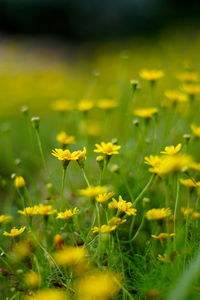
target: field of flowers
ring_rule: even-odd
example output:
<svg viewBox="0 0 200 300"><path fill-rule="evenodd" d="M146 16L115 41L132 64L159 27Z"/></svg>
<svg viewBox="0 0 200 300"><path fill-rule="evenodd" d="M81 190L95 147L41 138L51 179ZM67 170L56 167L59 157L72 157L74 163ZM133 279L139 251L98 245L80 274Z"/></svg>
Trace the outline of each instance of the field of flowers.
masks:
<svg viewBox="0 0 200 300"><path fill-rule="evenodd" d="M200 209L199 205L200 187L200 61L199 56L200 36L166 34L157 41L138 39L124 42L123 49L120 44L89 45L51 48L39 41L36 48L35 41L11 40L0 41L0 190L1 196L0 227L0 299L52 300L163 299L171 300L200 299L200 254L199 249Z"/></svg>

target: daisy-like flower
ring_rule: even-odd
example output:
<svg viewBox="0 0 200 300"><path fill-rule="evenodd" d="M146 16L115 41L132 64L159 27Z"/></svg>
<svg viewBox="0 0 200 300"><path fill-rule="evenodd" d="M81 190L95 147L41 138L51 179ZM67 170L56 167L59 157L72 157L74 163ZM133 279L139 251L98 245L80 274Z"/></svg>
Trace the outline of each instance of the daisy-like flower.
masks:
<svg viewBox="0 0 200 300"><path fill-rule="evenodd" d="M51 215L57 213L57 210L52 208L52 206L50 205L45 205L41 204L37 206L35 206L35 207L37 211L38 214L46 216Z"/></svg>
<svg viewBox="0 0 200 300"><path fill-rule="evenodd" d="M28 207L24 208L23 212L22 210L18 210L18 213L28 216L32 216L37 214L38 213L37 206L32 206L34 207Z"/></svg>
<svg viewBox="0 0 200 300"><path fill-rule="evenodd" d="M168 99L174 103L182 102L186 102L188 100L187 95L184 94L177 90L167 90L165 93L165 95Z"/></svg>
<svg viewBox="0 0 200 300"><path fill-rule="evenodd" d="M152 209L147 211L146 214L146 218L149 220L160 220L165 218L171 215L171 210L168 208L162 208L160 209Z"/></svg>
<svg viewBox="0 0 200 300"><path fill-rule="evenodd" d="M57 136L56 138L59 143L64 146L71 144L74 144L75 142L75 137L73 136L68 136L65 131L61 131Z"/></svg>
<svg viewBox="0 0 200 300"><path fill-rule="evenodd" d="M149 107L147 108L139 108L134 110L133 113L135 115L139 117L147 119L151 119L153 116L154 115L158 113L158 109L155 107Z"/></svg>
<svg viewBox="0 0 200 300"><path fill-rule="evenodd" d="M70 209L63 212L59 212L56 218L59 219L65 219L65 220L69 219L74 215L78 213L79 210L76 206L74 209Z"/></svg>
<svg viewBox="0 0 200 300"><path fill-rule="evenodd" d="M74 109L72 102L68 100L62 99L60 100L58 100L52 103L52 105L51 105L53 110L60 112L65 112L70 111Z"/></svg>
<svg viewBox="0 0 200 300"><path fill-rule="evenodd" d="M190 179L186 179L180 178L180 180L179 180L181 184L187 187L193 188L197 186L197 182L194 180Z"/></svg>
<svg viewBox="0 0 200 300"><path fill-rule="evenodd" d="M155 173L157 173L157 171L161 163L161 159L162 161L161 157L160 157L156 155L157 156L150 155L148 158L147 155L144 159L144 163L149 165L152 167L148 169L150 170L148 171Z"/></svg>
<svg viewBox="0 0 200 300"><path fill-rule="evenodd" d="M113 192L107 192L109 193L98 194L95 198L96 201L100 203L102 203L107 202L110 198L114 196L115 193Z"/></svg>
<svg viewBox="0 0 200 300"><path fill-rule="evenodd" d="M192 131L195 138L200 138L200 126L194 125L196 124L191 124L191 126L190 126Z"/></svg>
<svg viewBox="0 0 200 300"><path fill-rule="evenodd" d="M85 248L83 247L74 247L68 246L70 247L64 247L63 249L58 251L53 254L55 260L59 265L64 266L73 266L78 264L84 261L86 257L87 252Z"/></svg>
<svg viewBox="0 0 200 300"><path fill-rule="evenodd" d="M18 236L23 233L26 227L21 227L23 228L18 229L15 227L13 227L10 232L10 233L8 232L4 232L3 235L5 236L14 237Z"/></svg>
<svg viewBox="0 0 200 300"><path fill-rule="evenodd" d="M97 107L98 107L105 110L110 110L118 106L118 104L115 100L107 99L102 99L97 102Z"/></svg>
<svg viewBox="0 0 200 300"><path fill-rule="evenodd" d="M190 83L197 82L198 80L198 74L194 72L190 71L186 71L184 72L183 72L177 75L177 78L181 81L182 81L186 83Z"/></svg>
<svg viewBox="0 0 200 300"><path fill-rule="evenodd" d="M181 211L184 216L184 217L191 216L192 216L193 212L193 208L189 208L181 207Z"/></svg>
<svg viewBox="0 0 200 300"><path fill-rule="evenodd" d="M190 167L191 168L195 170L200 171L200 163L197 163L195 162L191 164Z"/></svg>
<svg viewBox="0 0 200 300"><path fill-rule="evenodd" d="M12 221L12 216L6 215L0 215L0 224L3 223L7 223L8 221L8 223Z"/></svg>
<svg viewBox="0 0 200 300"><path fill-rule="evenodd" d="M67 297L65 292L61 290L49 288L45 288L47 289L44 289L37 291L37 293L32 296L29 296L27 300L46 300L44 299L53 300L68 300L68 297Z"/></svg>
<svg viewBox="0 0 200 300"><path fill-rule="evenodd" d="M119 212L122 212L128 215L136 215L136 211L137 211L136 209L132 207L132 203L131 202L127 202L124 200L123 199L121 195L120 195L118 199L118 202L116 199L112 198L112 202L110 202L108 206L109 206L110 210L111 209L113 208L118 209Z"/></svg>
<svg viewBox="0 0 200 300"><path fill-rule="evenodd" d="M85 196L89 198L93 198L100 194L106 193L107 191L107 187L105 186L90 186L84 189L79 190L79 194L83 196Z"/></svg>
<svg viewBox="0 0 200 300"><path fill-rule="evenodd" d="M86 158L86 153L87 151L85 146L82 151L80 149L79 154L79 156L77 161L80 166L83 167L84 167L84 163L87 157Z"/></svg>
<svg viewBox="0 0 200 300"><path fill-rule="evenodd" d="M126 221L126 219L122 220L123 219L116 217L114 217L109 220L107 225L105 224L100 227L96 227L96 225L92 230L93 233L108 233L116 230L119 225L125 223Z"/></svg>
<svg viewBox="0 0 200 300"><path fill-rule="evenodd" d="M170 237L172 237L176 234L172 233L168 234L169 233L161 233L158 235L152 235L151 234L152 238L162 240L164 240Z"/></svg>
<svg viewBox="0 0 200 300"><path fill-rule="evenodd" d="M14 180L14 184L16 188L20 188L24 187L26 183L25 182L24 178L21 176L16 176Z"/></svg>
<svg viewBox="0 0 200 300"><path fill-rule="evenodd" d="M64 161L63 162L63 167L66 168L67 168L67 167L71 160L72 161L76 161L78 160L80 155L80 151L69 152L71 151L67 149L66 150L60 149L56 149L52 151L52 155L58 158L58 160Z"/></svg>
<svg viewBox="0 0 200 300"><path fill-rule="evenodd" d="M161 70L152 70L144 69L139 72L140 77L144 79L149 81L154 82L163 77L164 76L164 72Z"/></svg>
<svg viewBox="0 0 200 300"><path fill-rule="evenodd" d="M173 146L166 146L163 152L162 150L160 153L168 155L174 155L180 152L181 148L182 148L182 144L180 143L176 146L171 145Z"/></svg>
<svg viewBox="0 0 200 300"><path fill-rule="evenodd" d="M64 248L65 244L65 239L61 236L63 235L57 234L54 236L54 247L58 250L62 250Z"/></svg>
<svg viewBox="0 0 200 300"><path fill-rule="evenodd" d="M94 152L99 153L103 153L107 155L108 156L114 155L115 154L119 154L118 150L122 148L121 147L120 145L116 145L111 142L105 143L106 142L101 142L100 146L99 144L95 144L95 145L97 149L94 150Z"/></svg>
<svg viewBox="0 0 200 300"><path fill-rule="evenodd" d="M32 270L30 271L29 272L24 274L24 278L26 283L29 287L35 288L39 286L40 286L41 282L41 276Z"/></svg>
<svg viewBox="0 0 200 300"><path fill-rule="evenodd" d="M82 99L78 104L78 110L83 112L87 112L93 108L94 106L94 102L90 100L86 99Z"/></svg>
<svg viewBox="0 0 200 300"><path fill-rule="evenodd" d="M196 84L184 84L182 88L184 92L188 94L189 96L194 97L195 95L200 93L200 86Z"/></svg>

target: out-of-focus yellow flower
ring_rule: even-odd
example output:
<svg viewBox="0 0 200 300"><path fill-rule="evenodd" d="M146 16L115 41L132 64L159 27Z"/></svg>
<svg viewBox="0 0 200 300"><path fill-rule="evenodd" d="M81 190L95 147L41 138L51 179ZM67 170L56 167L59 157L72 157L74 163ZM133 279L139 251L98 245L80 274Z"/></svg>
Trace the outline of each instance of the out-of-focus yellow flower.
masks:
<svg viewBox="0 0 200 300"><path fill-rule="evenodd" d="M105 224L100 227L95 226L92 230L93 233L108 233L116 230L119 225L125 223L126 221L126 219L121 220L123 219L116 217L111 218L108 222L108 224Z"/></svg>
<svg viewBox="0 0 200 300"><path fill-rule="evenodd" d="M131 202L127 202L124 200L123 199L121 195L120 194L118 201L118 203L116 199L112 198L112 202L110 202L108 206L109 206L110 210L111 209L113 208L118 209L119 212L122 212L128 215L136 215L136 211L137 211L136 209L132 207L132 203Z"/></svg>
<svg viewBox="0 0 200 300"><path fill-rule="evenodd" d="M94 152L99 153L103 153L109 156L116 154L119 154L118 150L122 148L121 147L120 145L116 145L111 142L105 143L106 142L101 142L100 146L99 144L95 144L95 145L97 149L94 150Z"/></svg>
<svg viewBox="0 0 200 300"><path fill-rule="evenodd" d="M118 106L118 105L117 101L109 99L102 99L97 102L97 107L98 107L105 110L110 110Z"/></svg>
<svg viewBox="0 0 200 300"><path fill-rule="evenodd" d="M174 155L180 152L181 148L182 148L182 144L180 143L176 146L171 145L173 146L166 146L163 152L162 150L160 153L168 155Z"/></svg>
<svg viewBox="0 0 200 300"><path fill-rule="evenodd" d="M183 84L183 88L182 86L184 92L188 94L190 96L195 96L195 95L200 93L200 86L196 84L185 84L184 86Z"/></svg>
<svg viewBox="0 0 200 300"><path fill-rule="evenodd" d="M192 213L192 217L195 219L196 219L200 218L200 213L195 211Z"/></svg>
<svg viewBox="0 0 200 300"><path fill-rule="evenodd" d="M148 158L147 155L144 159L144 163L149 165L153 168L149 168L149 171L155 173L156 173L160 166L162 158L161 160L161 157L160 157L156 155L157 156L150 155Z"/></svg>
<svg viewBox="0 0 200 300"><path fill-rule="evenodd" d="M200 163L197 163L195 162L191 164L190 167L191 168L195 170L200 171Z"/></svg>
<svg viewBox="0 0 200 300"><path fill-rule="evenodd" d="M18 236L23 233L26 227L25 226L23 227L19 229L18 229L15 227L12 228L9 234L9 232L4 232L3 235L5 236L14 237Z"/></svg>
<svg viewBox="0 0 200 300"><path fill-rule="evenodd" d="M177 75L177 77L179 80L184 82L187 83L197 82L198 80L198 74L194 72L190 71L187 71L183 72Z"/></svg>
<svg viewBox="0 0 200 300"><path fill-rule="evenodd" d="M24 178L21 176L16 176L14 180L14 184L16 188L20 188L24 187L26 183L25 182Z"/></svg>
<svg viewBox="0 0 200 300"><path fill-rule="evenodd" d="M88 135L93 137L100 136L102 132L102 124L100 122L96 122L92 121L94 122L89 122L89 124L88 124L86 129L87 131L87 133Z"/></svg>
<svg viewBox="0 0 200 300"><path fill-rule="evenodd" d="M25 215L30 216L36 215L38 213L37 206L32 206L34 207L28 207L24 208L23 212L22 210L18 210L18 213Z"/></svg>
<svg viewBox="0 0 200 300"><path fill-rule="evenodd" d="M186 102L188 100L187 95L184 94L177 90L168 90L165 92L165 96L171 101L175 103L182 102Z"/></svg>
<svg viewBox="0 0 200 300"><path fill-rule="evenodd" d="M76 144L75 143L75 137L73 136L68 136L65 131L63 131L59 133L56 138L58 142L62 145Z"/></svg>
<svg viewBox="0 0 200 300"><path fill-rule="evenodd" d="M139 117L147 119L151 119L153 116L154 115L158 113L158 109L155 107L149 107L147 108L139 108L134 110L133 113L135 115Z"/></svg>
<svg viewBox="0 0 200 300"><path fill-rule="evenodd" d="M90 275L87 275L83 277L78 281L76 289L77 290L78 300L106 300L111 298L115 296L119 290L119 286L117 284L114 274L106 272L98 272Z"/></svg>
<svg viewBox="0 0 200 300"><path fill-rule="evenodd" d="M54 237L54 245L57 250L62 250L65 246L65 241L63 237L59 234L56 234Z"/></svg>
<svg viewBox="0 0 200 300"><path fill-rule="evenodd" d="M78 160L80 153L80 151L75 151L71 153L70 150L66 149L67 150L60 149L56 149L52 151L52 155L58 158L58 160L65 161L74 161Z"/></svg>
<svg viewBox="0 0 200 300"><path fill-rule="evenodd" d="M166 263L170 263L170 259L169 259L167 254L164 254L163 256L160 254L158 254L158 258L157 256L158 260L159 260Z"/></svg>
<svg viewBox="0 0 200 300"><path fill-rule="evenodd" d="M144 69L139 72L140 77L149 81L154 82L163 77L164 76L164 72L161 70L152 70Z"/></svg>
<svg viewBox="0 0 200 300"><path fill-rule="evenodd" d="M12 221L12 216L6 215L0 215L0 223L8 223Z"/></svg>
<svg viewBox="0 0 200 300"><path fill-rule="evenodd" d="M37 292L34 296L31 296L27 299L32 300L47 300L45 299L52 300L66 300L68 299L64 291L56 289L45 289Z"/></svg>
<svg viewBox="0 0 200 300"><path fill-rule="evenodd" d="M54 254L55 261L60 265L65 266L73 266L79 264L84 261L87 253L86 249L83 247L64 247L63 249L56 252Z"/></svg>
<svg viewBox="0 0 200 300"><path fill-rule="evenodd" d="M109 193L98 194L95 198L96 201L100 203L102 203L107 202L110 198L114 196L115 193L113 192L107 192Z"/></svg>
<svg viewBox="0 0 200 300"><path fill-rule="evenodd" d="M105 186L90 186L84 189L79 190L79 194L83 196L85 196L91 198L95 197L100 194L106 193L107 191L107 187Z"/></svg>
<svg viewBox="0 0 200 300"><path fill-rule="evenodd" d="M181 184L187 187L188 187L192 188L197 186L197 184L194 180L190 179L184 179L182 178L179 180Z"/></svg>
<svg viewBox="0 0 200 300"><path fill-rule="evenodd" d="M162 240L164 240L170 237L172 237L176 234L172 233L168 234L169 233L161 233L158 235L152 235L151 234L152 238Z"/></svg>
<svg viewBox="0 0 200 300"><path fill-rule="evenodd" d="M91 100L86 99L82 99L78 104L78 107L77 107L79 111L86 112L90 110L94 107L94 102Z"/></svg>
<svg viewBox="0 0 200 300"><path fill-rule="evenodd" d="M25 239L27 240L19 241L19 242L15 244L14 249L14 254L17 260L22 260L28 257L34 250L34 246L31 240L29 239Z"/></svg>
<svg viewBox="0 0 200 300"><path fill-rule="evenodd" d="M146 218L149 220L158 220L163 219L171 215L171 210L168 208L162 208L160 209L152 209L147 211L146 214Z"/></svg>
<svg viewBox="0 0 200 300"><path fill-rule="evenodd" d="M45 216L51 215L57 213L57 210L52 208L52 206L50 205L45 205L41 204L37 206L35 206L35 207L37 211L38 214L43 215L47 215Z"/></svg>
<svg viewBox="0 0 200 300"><path fill-rule="evenodd" d="M190 126L192 131L195 138L200 138L200 126L194 125L196 124L191 124L191 126Z"/></svg>
<svg viewBox="0 0 200 300"><path fill-rule="evenodd" d="M192 216L193 212L193 208L189 208L181 207L181 211L184 216L184 217L191 216Z"/></svg>
<svg viewBox="0 0 200 300"><path fill-rule="evenodd" d="M39 287L41 283L41 279L40 275L35 272L33 270L29 271L30 272L24 274L24 279L26 283L29 287L34 288Z"/></svg>
<svg viewBox="0 0 200 300"><path fill-rule="evenodd" d="M65 112L73 110L74 108L71 101L62 99L60 100L58 100L52 103L52 109L59 112Z"/></svg>
<svg viewBox="0 0 200 300"><path fill-rule="evenodd" d="M56 218L59 219L65 219L65 220L69 219L74 215L78 213L79 210L76 206L74 209L70 209L65 211L66 212L59 212Z"/></svg>

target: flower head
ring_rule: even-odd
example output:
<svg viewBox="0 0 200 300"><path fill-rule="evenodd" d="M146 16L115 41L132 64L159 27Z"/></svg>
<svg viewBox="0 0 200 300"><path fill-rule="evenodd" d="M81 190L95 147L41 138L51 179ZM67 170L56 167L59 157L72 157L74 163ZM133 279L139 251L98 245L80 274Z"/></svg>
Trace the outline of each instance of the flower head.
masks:
<svg viewBox="0 0 200 300"><path fill-rule="evenodd" d="M109 156L116 154L119 154L118 150L122 148L121 147L120 145L116 145L111 142L105 143L106 142L101 142L100 146L99 144L95 144L95 145L97 149L94 150L94 152L99 153L103 153Z"/></svg>
<svg viewBox="0 0 200 300"><path fill-rule="evenodd" d="M78 213L79 210L76 206L74 209L70 209L65 211L66 212L59 212L56 218L59 219L65 219L65 220L69 219L74 215Z"/></svg>
<svg viewBox="0 0 200 300"><path fill-rule="evenodd" d="M98 107L105 110L110 110L118 106L118 104L115 100L107 99L102 99L98 101L97 104Z"/></svg>
<svg viewBox="0 0 200 300"><path fill-rule="evenodd" d="M71 101L63 99L59 100L58 100L52 103L52 109L59 112L65 112L73 110L73 106Z"/></svg>
<svg viewBox="0 0 200 300"><path fill-rule="evenodd" d="M183 72L177 75L177 77L179 80L184 82L187 83L197 82L198 80L198 74L194 72L190 71L187 71Z"/></svg>
<svg viewBox="0 0 200 300"><path fill-rule="evenodd" d="M96 226L92 229L93 233L109 233L116 230L119 225L124 223L125 221L126 223L126 219L122 220L123 219L116 217L111 218L108 222L108 224L105 224L100 227L96 227Z"/></svg>
<svg viewBox="0 0 200 300"><path fill-rule="evenodd" d="M23 233L26 227L21 227L23 228L18 229L15 227L13 227L10 232L10 233L8 232L4 232L3 235L11 237L15 237L18 236Z"/></svg>
<svg viewBox="0 0 200 300"><path fill-rule="evenodd" d="M32 207L28 207L24 208L23 212L22 210L18 210L18 213L25 215L30 216L36 215L38 213L37 208L38 207L34 206Z"/></svg>
<svg viewBox="0 0 200 300"><path fill-rule="evenodd" d="M3 223L7 223L8 221L8 223L12 221L12 216L6 215L0 215L0 224Z"/></svg>
<svg viewBox="0 0 200 300"><path fill-rule="evenodd" d="M190 96L195 96L195 95L200 93L200 86L196 84L184 84L182 88L184 89L182 90Z"/></svg>
<svg viewBox="0 0 200 300"><path fill-rule="evenodd" d="M136 209L132 207L132 203L131 202L127 202L121 198L123 197L121 196L119 196L118 201L116 199L112 198L112 202L110 202L108 206L112 209L113 208L117 209L120 212L122 212L128 215L136 215L136 211L137 211Z"/></svg>
<svg viewBox="0 0 200 300"><path fill-rule="evenodd" d="M147 119L151 119L153 116L154 115L158 113L158 109L155 107L150 107L148 108L139 108L134 110L133 113L135 115L139 117Z"/></svg>
<svg viewBox="0 0 200 300"><path fill-rule="evenodd" d="M84 112L86 112L90 110L94 107L94 102L90 100L86 99L82 99L78 104L78 110Z"/></svg>
<svg viewBox="0 0 200 300"><path fill-rule="evenodd" d="M160 153L168 155L174 155L180 152L182 145L180 142L177 146L166 146L163 152L162 150Z"/></svg>
<svg viewBox="0 0 200 300"><path fill-rule="evenodd" d="M146 218L149 220L158 220L163 219L171 215L171 210L168 208L162 208L160 209L152 209L147 211L146 214Z"/></svg>
<svg viewBox="0 0 200 300"><path fill-rule="evenodd" d="M177 90L168 90L165 92L165 96L171 101L175 103L182 102L186 102L188 99L186 95Z"/></svg>
<svg viewBox="0 0 200 300"><path fill-rule="evenodd" d="M67 145L76 143L75 142L75 137L73 136L68 136L65 131L63 131L59 133L56 138L58 142L62 145Z"/></svg>
<svg viewBox="0 0 200 300"><path fill-rule="evenodd" d="M14 184L16 188L20 188L24 187L26 183L25 182L24 178L21 176L16 176L14 180Z"/></svg>
<svg viewBox="0 0 200 300"><path fill-rule="evenodd" d="M186 179L180 178L180 180L179 180L181 184L187 187L188 187L192 188L197 186L197 183L193 180L189 178L190 179Z"/></svg>
<svg viewBox="0 0 200 300"><path fill-rule="evenodd" d="M86 158L86 153L87 151L85 146L82 151L80 149L79 154L78 160L77 160L80 166L83 167L84 165L84 163L87 157Z"/></svg>
<svg viewBox="0 0 200 300"><path fill-rule="evenodd" d="M39 274L38 274L32 270L27 273L25 273L24 277L26 284L30 287L35 288L39 286L40 286L41 282L41 278Z"/></svg>
<svg viewBox="0 0 200 300"><path fill-rule="evenodd" d="M84 189L79 190L79 194L83 196L85 196L91 198L95 197L100 194L106 193L107 191L107 187L105 186L90 186Z"/></svg>
<svg viewBox="0 0 200 300"><path fill-rule="evenodd" d="M155 239L164 240L170 237L172 237L176 234L172 233L168 234L169 233L161 233L158 235L153 235L151 236Z"/></svg>
<svg viewBox="0 0 200 300"><path fill-rule="evenodd" d="M194 125L196 124L191 124L191 129L195 138L200 138L200 126Z"/></svg>
<svg viewBox="0 0 200 300"><path fill-rule="evenodd" d="M142 78L152 82L154 82L159 79L163 77L164 76L164 72L161 70L152 70L145 69L141 70L139 74Z"/></svg>
<svg viewBox="0 0 200 300"><path fill-rule="evenodd" d="M56 252L54 254L55 261L60 265L65 266L73 266L78 264L84 261L87 253L86 249L83 247L72 247L68 246L70 247L64 247L63 249Z"/></svg>
<svg viewBox="0 0 200 300"><path fill-rule="evenodd" d="M61 250L63 249L65 245L65 241L64 239L60 234L56 234L54 237L54 245L57 250Z"/></svg>
<svg viewBox="0 0 200 300"><path fill-rule="evenodd" d="M45 205L41 204L37 206L35 206L35 210L36 209L38 214L43 215L47 215L45 216L51 215L57 213L57 210L52 208L52 206L50 205Z"/></svg>
<svg viewBox="0 0 200 300"><path fill-rule="evenodd" d="M107 202L110 198L114 196L115 193L113 192L106 192L108 193L98 194L95 198L95 200L100 203L102 203Z"/></svg>
<svg viewBox="0 0 200 300"><path fill-rule="evenodd" d="M66 149L67 150L60 149L56 149L52 151L52 155L58 158L59 160L64 161L74 161L78 160L80 153L80 151L75 151L71 153L70 150Z"/></svg>
<svg viewBox="0 0 200 300"><path fill-rule="evenodd" d="M28 299L31 300L46 300L44 299L53 300L66 300L69 298L65 295L67 294L63 291L58 289L42 289L44 290L40 290L34 295L29 297Z"/></svg>

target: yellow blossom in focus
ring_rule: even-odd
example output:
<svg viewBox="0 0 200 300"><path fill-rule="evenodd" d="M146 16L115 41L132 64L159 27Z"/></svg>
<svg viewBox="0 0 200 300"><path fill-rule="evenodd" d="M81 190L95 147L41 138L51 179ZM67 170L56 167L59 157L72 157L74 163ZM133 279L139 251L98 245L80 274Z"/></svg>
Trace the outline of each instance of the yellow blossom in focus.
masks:
<svg viewBox="0 0 200 300"><path fill-rule="evenodd" d="M72 217L74 215L78 213L79 210L76 206L74 209L70 209L65 211L66 212L59 212L56 218L59 219L68 219Z"/></svg>
<svg viewBox="0 0 200 300"><path fill-rule="evenodd" d="M125 223L126 221L126 219L121 220L123 219L116 217L111 218L108 222L108 224L105 224L100 227L94 226L96 227L92 228L92 232L95 233L108 233L116 230L119 225Z"/></svg>
<svg viewBox="0 0 200 300"><path fill-rule="evenodd" d="M76 143L75 142L75 137L73 136L68 136L65 131L63 131L59 133L56 138L58 142L62 145L67 145Z"/></svg>
<svg viewBox="0 0 200 300"><path fill-rule="evenodd" d="M171 210L168 208L162 208L160 209L152 209L147 211L146 214L146 218L149 220L158 220L163 219L171 215Z"/></svg>
<svg viewBox="0 0 200 300"><path fill-rule="evenodd" d="M200 86L196 84L185 84L184 86L183 84L183 88L182 86L184 92L188 94L189 96L193 96L200 93Z"/></svg>
<svg viewBox="0 0 200 300"><path fill-rule="evenodd" d="M98 107L105 110L109 110L114 108L118 106L118 104L115 100L107 99L102 99L97 102L97 107Z"/></svg>
<svg viewBox="0 0 200 300"><path fill-rule="evenodd" d="M24 278L26 283L29 287L35 288L39 286L40 286L41 282L41 278L39 274L38 274L32 270L30 271L29 272L24 274Z"/></svg>
<svg viewBox="0 0 200 300"><path fill-rule="evenodd" d="M188 99L186 95L177 90L168 90L165 92L165 96L171 101L175 103L182 102L186 102Z"/></svg>
<svg viewBox="0 0 200 300"><path fill-rule="evenodd" d="M91 198L95 197L99 194L102 194L107 192L107 187L105 186L90 186L84 189L79 190L79 194L83 196L85 196Z"/></svg>
<svg viewBox="0 0 200 300"><path fill-rule="evenodd" d="M111 209L113 208L118 209L119 212L122 212L128 215L136 215L136 211L137 211L136 209L132 207L132 203L130 202L126 202L126 201L122 199L122 196L119 196L118 201L117 203L116 199L112 198L112 202L110 202L108 206L109 206L110 210Z"/></svg>
<svg viewBox="0 0 200 300"><path fill-rule="evenodd" d="M142 118L149 119L153 117L153 115L157 114L158 113L158 109L155 107L149 107L147 108L139 108L134 110L133 113L135 115Z"/></svg>
<svg viewBox="0 0 200 300"><path fill-rule="evenodd" d="M164 72L161 70L152 70L144 69L139 72L140 77L149 81L155 82L157 80L163 77L164 76Z"/></svg>
<svg viewBox="0 0 200 300"><path fill-rule="evenodd" d="M113 192L107 192L109 193L98 194L95 198L96 201L100 203L102 203L107 202L110 198L114 196L115 193Z"/></svg>
<svg viewBox="0 0 200 300"><path fill-rule="evenodd" d="M187 83L197 82L198 80L198 74L194 72L190 71L187 71L183 72L177 75L177 77L179 80L184 82Z"/></svg>
<svg viewBox="0 0 200 300"><path fill-rule="evenodd" d="M38 213L37 208L38 207L34 206L32 207L28 207L24 208L23 212L22 210L18 210L18 213L25 215L30 216L36 215Z"/></svg>
<svg viewBox="0 0 200 300"><path fill-rule="evenodd" d="M84 261L87 253L86 249L82 247L64 247L63 249L56 252L53 254L55 260L59 265L66 266L73 266L79 264Z"/></svg>
<svg viewBox="0 0 200 300"><path fill-rule="evenodd" d="M101 142L100 146L99 144L95 144L95 145L97 149L94 150L94 152L99 153L103 153L110 156L115 154L119 154L118 150L122 148L121 147L120 145L116 145L111 142L105 143L106 142Z"/></svg>
<svg viewBox="0 0 200 300"><path fill-rule="evenodd" d="M176 234L172 233L171 234L165 233L161 233L158 235L150 235L155 239L164 240L170 237L172 237Z"/></svg>
<svg viewBox="0 0 200 300"><path fill-rule="evenodd" d="M56 149L52 151L52 155L58 158L58 160L65 161L74 161L78 160L80 153L80 151L75 151L71 153L70 150L66 149L67 150L60 149Z"/></svg>
<svg viewBox="0 0 200 300"><path fill-rule="evenodd" d="M6 215L0 215L0 223L5 223L13 221L12 220L12 216Z"/></svg>
<svg viewBox="0 0 200 300"><path fill-rule="evenodd" d="M57 210L52 208L52 206L50 205L45 205L41 204L37 206L35 206L35 207L37 211L37 213L41 215L47 215L45 216L50 215L57 213Z"/></svg>
<svg viewBox="0 0 200 300"><path fill-rule="evenodd" d="M82 99L78 104L78 110L84 112L86 112L90 110L94 107L94 102L90 100L84 99Z"/></svg>
<svg viewBox="0 0 200 300"><path fill-rule="evenodd" d="M63 291L58 289L42 289L44 290L40 290L34 295L29 297L28 299L31 300L47 300L45 299L52 300L66 300L69 298L65 295L67 294Z"/></svg>
<svg viewBox="0 0 200 300"><path fill-rule="evenodd" d="M170 155L174 155L180 152L181 148L182 148L182 144L180 143L176 146L171 145L173 146L166 146L163 152L162 150L160 153Z"/></svg>
<svg viewBox="0 0 200 300"><path fill-rule="evenodd" d="M196 124L191 124L191 126L190 126L192 131L195 138L200 138L200 126L194 125Z"/></svg>
<svg viewBox="0 0 200 300"><path fill-rule="evenodd" d="M52 103L52 109L59 112L65 112L73 110L73 106L71 101L62 99L60 100L58 100Z"/></svg>
<svg viewBox="0 0 200 300"><path fill-rule="evenodd" d="M26 183L25 182L24 178L21 176L16 176L14 180L14 183L15 187L20 188L24 187Z"/></svg>
<svg viewBox="0 0 200 300"><path fill-rule="evenodd" d="M23 227L19 229L18 229L15 227L12 228L9 234L9 232L4 232L3 235L5 236L14 237L18 236L23 233L26 227L25 226Z"/></svg>

